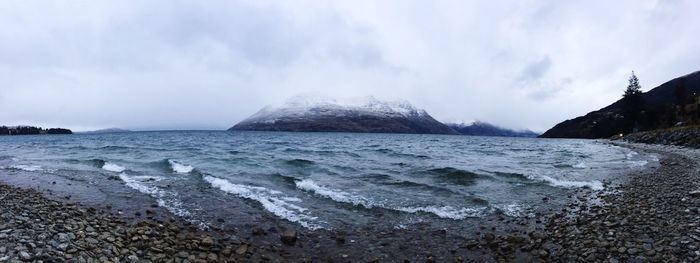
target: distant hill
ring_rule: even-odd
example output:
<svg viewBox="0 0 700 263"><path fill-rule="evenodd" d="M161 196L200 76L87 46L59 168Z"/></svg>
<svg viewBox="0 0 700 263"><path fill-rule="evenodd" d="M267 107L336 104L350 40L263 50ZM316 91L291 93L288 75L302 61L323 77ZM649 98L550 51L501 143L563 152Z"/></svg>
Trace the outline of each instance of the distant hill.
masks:
<svg viewBox="0 0 700 263"><path fill-rule="evenodd" d="M643 94L646 107L645 114L645 124L642 130L649 130L667 128L676 124L679 120L676 116L677 91L680 87L684 87L684 97L691 98L700 93L700 70L693 73L671 80ZM583 116L561 122L550 129L540 136L544 138L606 138L620 133L623 129L623 117L621 112L622 104L622 98L612 104L599 110L591 112Z"/></svg>
<svg viewBox="0 0 700 263"><path fill-rule="evenodd" d="M447 124L449 127L464 135L477 136L489 136L512 137L536 137L540 134L527 130L519 131L503 128L484 122L477 121L469 124L453 124Z"/></svg>
<svg viewBox="0 0 700 263"><path fill-rule="evenodd" d="M6 126L0 126L0 135L31 135L54 134L72 134L72 130L61 128L54 128L44 129L40 127L26 126L14 126L10 127Z"/></svg>
<svg viewBox="0 0 700 263"><path fill-rule="evenodd" d="M102 129L93 131L79 132L81 134L99 134L118 133L122 133L133 132L130 130L123 129L117 128L109 128L105 129Z"/></svg>
<svg viewBox="0 0 700 263"><path fill-rule="evenodd" d="M406 133L429 134L458 134L454 130L433 118L424 110L418 109L405 101L381 101L372 97L343 100L302 96L297 96L278 106L268 106L229 129L230 130L275 131L314 132L348 132L371 133Z"/></svg>

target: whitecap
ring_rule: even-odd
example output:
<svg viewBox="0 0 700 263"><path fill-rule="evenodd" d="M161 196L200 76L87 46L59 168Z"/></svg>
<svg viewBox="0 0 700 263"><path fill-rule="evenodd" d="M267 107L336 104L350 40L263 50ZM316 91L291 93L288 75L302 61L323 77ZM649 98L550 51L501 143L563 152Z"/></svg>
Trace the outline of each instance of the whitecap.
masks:
<svg viewBox="0 0 700 263"><path fill-rule="evenodd" d="M362 206L369 209L375 207L376 205L366 198L341 191L336 190L320 186L312 180L308 179L303 180L295 182L297 188L317 194L331 199L337 202L350 203L356 206Z"/></svg>
<svg viewBox="0 0 700 263"><path fill-rule="evenodd" d="M310 216L307 209L295 204L301 202L301 199L284 196L282 192L269 189L262 187L238 184L234 184L227 180L210 176L205 176L204 180L210 183L212 186L225 192L239 197L256 201L260 203L266 210L279 217L289 221L298 223L304 227L313 230L323 228L315 222L316 217Z"/></svg>
<svg viewBox="0 0 700 263"><path fill-rule="evenodd" d="M362 206L369 209L375 207L409 213L416 213L421 212L426 213L430 213L442 218L455 219L455 220L462 219L469 217L480 217L487 207L467 208L458 208L450 206L430 206L398 207L390 206L382 203L374 202L364 197L349 193L321 186L312 180L308 179L305 179L296 183L297 188L314 193L321 196L328 198L337 202L348 203L358 206Z"/></svg>
<svg viewBox="0 0 700 263"><path fill-rule="evenodd" d="M164 191L154 186L145 185L142 180L146 180L155 178L162 179L162 178L146 176L130 176L122 172L117 176L124 182L126 186L155 198L159 206L166 208L167 210L175 215L185 218L191 222L200 225L203 229L207 226L200 221L192 219L192 215L189 211L182 207L184 205L176 198L177 194Z"/></svg>
<svg viewBox="0 0 700 263"><path fill-rule="evenodd" d="M508 204L506 205L496 205L495 208L499 210L504 214L510 217L520 217L523 213L523 209L521 205L517 204Z"/></svg>
<svg viewBox="0 0 700 263"><path fill-rule="evenodd" d="M579 169L583 169L587 168L587 166L585 162L581 161L571 167Z"/></svg>
<svg viewBox="0 0 700 263"><path fill-rule="evenodd" d="M38 165L13 165L9 167L9 168L32 172L37 171L41 171L42 169L42 167Z"/></svg>
<svg viewBox="0 0 700 263"><path fill-rule="evenodd" d="M108 171L120 173L126 170L127 169L123 167L112 163L106 162L101 168Z"/></svg>
<svg viewBox="0 0 700 263"><path fill-rule="evenodd" d="M593 190L604 190L603 183L597 180L587 181L575 181L561 180L557 179L547 176L542 176L542 180L548 183L553 186L559 187L570 188L589 188Z"/></svg>
<svg viewBox="0 0 700 263"><path fill-rule="evenodd" d="M478 217L482 216L487 209L486 207L462 208L457 208L450 206L426 206L422 207L400 207L393 209L395 210L410 213L424 212L425 213L431 213L441 218L459 220L471 217Z"/></svg>
<svg viewBox="0 0 700 263"><path fill-rule="evenodd" d="M194 169L194 167L187 165L182 164L172 160L168 160L169 163L172 170L176 173L178 173L183 174L192 172Z"/></svg>
<svg viewBox="0 0 700 263"><path fill-rule="evenodd" d="M647 165L648 163L648 161L644 160L640 160L638 161L630 161L628 162L631 169L632 168L637 167L641 167Z"/></svg>
<svg viewBox="0 0 700 263"><path fill-rule="evenodd" d="M627 153L626 156L627 159L631 159L635 156L639 154L638 153L634 151L631 151Z"/></svg>

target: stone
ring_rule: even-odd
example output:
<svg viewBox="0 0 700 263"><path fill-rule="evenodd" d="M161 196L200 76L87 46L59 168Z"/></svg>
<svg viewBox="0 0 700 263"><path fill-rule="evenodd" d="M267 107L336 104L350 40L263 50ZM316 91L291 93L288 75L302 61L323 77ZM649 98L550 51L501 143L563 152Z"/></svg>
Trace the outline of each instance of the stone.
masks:
<svg viewBox="0 0 700 263"><path fill-rule="evenodd" d="M242 255L246 253L248 249L248 246L245 244L244 244L240 246L236 249L235 253L239 255Z"/></svg>
<svg viewBox="0 0 700 263"><path fill-rule="evenodd" d="M292 245L296 242L297 238L297 231L292 229L287 229L282 233L280 238L281 238L282 243L286 244L287 245Z"/></svg>
<svg viewBox="0 0 700 263"><path fill-rule="evenodd" d="M207 260L212 261L218 261L218 257L217 255L213 253L209 253L207 256Z"/></svg>
<svg viewBox="0 0 700 263"><path fill-rule="evenodd" d="M258 227L254 227L253 229L252 227L251 233L252 231L252 235L256 236L265 234L265 232L262 228Z"/></svg>
<svg viewBox="0 0 700 263"><path fill-rule="evenodd" d="M211 237L207 236L201 239L201 244L205 246L212 246L214 243L213 239Z"/></svg>
<svg viewBox="0 0 700 263"><path fill-rule="evenodd" d="M32 259L32 255L30 254L26 251L20 251L19 254L19 256L22 260L27 261L31 260Z"/></svg>
<svg viewBox="0 0 700 263"><path fill-rule="evenodd" d="M97 239L91 238L85 238L85 240L88 244L92 245L96 245L100 243L99 242Z"/></svg>
<svg viewBox="0 0 700 263"><path fill-rule="evenodd" d="M508 235L506 238L507 241L511 243L518 244L524 242L525 239L523 237L516 235Z"/></svg>

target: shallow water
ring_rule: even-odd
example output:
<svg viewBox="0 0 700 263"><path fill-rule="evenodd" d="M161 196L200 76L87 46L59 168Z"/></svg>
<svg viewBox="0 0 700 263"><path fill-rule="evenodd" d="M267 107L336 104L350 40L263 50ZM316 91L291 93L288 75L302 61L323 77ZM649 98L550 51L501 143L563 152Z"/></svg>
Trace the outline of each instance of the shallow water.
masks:
<svg viewBox="0 0 700 263"><path fill-rule="evenodd" d="M129 192L154 198L159 205L188 220L205 225L215 223L215 218L226 218L228 222L253 223L264 215L271 215L309 229L329 229L350 228L369 224L392 228L409 228L417 224L441 227L497 213L512 217L528 216L544 197L563 198L577 188L600 190L604 188L603 181L615 181L622 173L654 164L659 159L601 141L425 135L319 133L180 131L176 132L145 132L93 135L0 137L0 169L18 178L24 175L57 176L94 187L101 193ZM118 177L120 184L108 183Z"/></svg>

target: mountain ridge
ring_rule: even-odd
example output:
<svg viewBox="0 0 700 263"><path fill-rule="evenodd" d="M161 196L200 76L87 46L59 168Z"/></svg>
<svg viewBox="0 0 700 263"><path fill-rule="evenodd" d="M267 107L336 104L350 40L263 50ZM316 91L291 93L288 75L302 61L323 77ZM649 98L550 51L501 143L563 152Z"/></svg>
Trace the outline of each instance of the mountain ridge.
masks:
<svg viewBox="0 0 700 263"><path fill-rule="evenodd" d="M486 122L480 121L475 121L470 123L447 123L446 125L450 127L458 132L463 135L472 136L485 136L508 137L536 137L540 134L529 130L515 130L501 127Z"/></svg>
<svg viewBox="0 0 700 263"><path fill-rule="evenodd" d="M405 133L428 134L459 134L446 125L436 120L424 110L415 107L405 100L397 101L381 101L373 97L345 99L331 99L297 96L287 100L284 104L276 106L266 106L248 118L238 123L228 130L279 131L314 132L348 132L371 133Z"/></svg>
<svg viewBox="0 0 700 263"><path fill-rule="evenodd" d="M545 138L606 138L621 133L623 122L623 118L621 110L622 106L622 98L603 108L590 112L585 115L564 121L557 124L538 137ZM700 93L700 71L696 71L668 81L642 94L646 107L649 112L648 121L652 123L650 129L666 128L670 124L661 122L666 119L667 123L670 117L658 116L654 118L651 113L659 115L670 115L664 112L674 104L676 90L680 85L686 88L684 96L690 97Z"/></svg>

